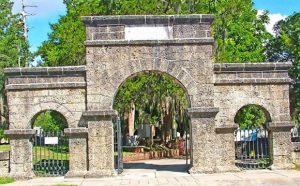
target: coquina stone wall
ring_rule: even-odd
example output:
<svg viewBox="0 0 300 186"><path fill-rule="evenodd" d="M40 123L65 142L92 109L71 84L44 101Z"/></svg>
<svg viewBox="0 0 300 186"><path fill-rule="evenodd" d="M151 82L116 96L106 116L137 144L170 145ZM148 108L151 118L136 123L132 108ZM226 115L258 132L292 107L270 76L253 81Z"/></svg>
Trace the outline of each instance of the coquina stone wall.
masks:
<svg viewBox="0 0 300 186"><path fill-rule="evenodd" d="M190 105L187 111L191 122L192 152L190 173L207 173L233 171L238 171L234 163L235 159L234 138L233 132L238 126L234 122L235 115L240 108L248 104L256 104L262 107L268 114L271 150L273 161L273 168L283 169L291 167L290 155L291 151L290 147L289 96L288 92L290 79L287 74L290 63L230 64L213 64L213 52L214 42L210 32L210 26L214 17L210 15L177 15L175 16L96 16L82 17L86 27L86 66L72 67L30 68L14 68L5 70L7 78L6 88L9 111L10 127L6 132L11 138L10 176L21 178L29 178L33 176L32 167L32 145L29 139L36 133L32 128L32 122L37 114L45 110L55 110L62 114L68 122L68 127L64 132L69 136L70 162L70 169L66 176L75 176L96 177L117 175L114 168L113 131L113 124L112 119L119 114L113 109L114 98L120 86L128 79L140 73L151 71L167 74L174 78L186 91ZM168 30L168 38L157 40L128 40L126 36L126 28L139 26L164 27Z"/></svg>
<svg viewBox="0 0 300 186"><path fill-rule="evenodd" d="M11 151L10 164L11 176L19 178L33 177L32 166L32 144L29 139L35 134L35 130L33 130L33 122L36 116L41 112L51 110L61 113L66 119L68 123L68 127L75 128L83 122L82 117L82 112L86 110L86 86L85 75L86 71L84 66L77 67L65 67L43 68L19 68L5 69L5 73L7 77L6 85L7 97L7 102L9 109L9 130L5 133L10 137ZM70 142L70 148L72 148L72 139ZM72 163L72 158L69 159Z"/></svg>
<svg viewBox="0 0 300 186"><path fill-rule="evenodd" d="M215 64L214 67L214 85L215 90L214 94L215 102L215 106L219 108L219 112L216 117L216 124L217 139L216 141L218 145L217 149L220 149L217 154L221 156L216 162L220 165L229 163L229 161L224 161L224 158L232 157L231 160L233 163L235 150L234 143L234 137L233 132L239 126L233 121L238 111L244 106L254 104L260 106L265 112L268 121L267 128L269 132L269 136L270 152L273 164L272 169L281 169L293 167L291 156L292 148L290 133L292 126L290 119L289 96L289 84L291 80L288 75L288 68L290 67L290 63L249 63L247 64Z"/></svg>

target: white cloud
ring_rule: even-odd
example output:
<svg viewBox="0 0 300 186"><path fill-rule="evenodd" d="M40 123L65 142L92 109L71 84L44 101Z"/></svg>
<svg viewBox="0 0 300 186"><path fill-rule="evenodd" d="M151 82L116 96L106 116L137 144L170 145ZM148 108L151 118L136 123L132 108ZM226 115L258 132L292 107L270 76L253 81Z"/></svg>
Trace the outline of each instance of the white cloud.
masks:
<svg viewBox="0 0 300 186"><path fill-rule="evenodd" d="M277 13L275 14L271 14L270 12L269 17L270 21L269 24L264 25L266 26L266 30L273 35L275 35L274 31L273 30L274 25L279 21L284 19L288 17L288 16ZM262 15L264 10L258 10L258 15Z"/></svg>
<svg viewBox="0 0 300 186"><path fill-rule="evenodd" d="M24 4L26 5L33 6L38 6L36 7L30 7L26 8L26 11L31 14L34 14L34 16L32 16L32 19L38 19L42 18L51 17L52 15L63 14L65 14L64 13L66 9L64 3L63 5L63 0L24 0ZM21 12L22 2L22 0L11 0L14 2L13 11L15 13Z"/></svg>

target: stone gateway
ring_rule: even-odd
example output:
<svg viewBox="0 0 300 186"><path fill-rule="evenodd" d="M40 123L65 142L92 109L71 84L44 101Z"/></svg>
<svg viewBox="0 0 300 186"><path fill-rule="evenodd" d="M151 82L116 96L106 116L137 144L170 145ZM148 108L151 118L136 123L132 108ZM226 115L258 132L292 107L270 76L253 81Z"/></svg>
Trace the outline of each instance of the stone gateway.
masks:
<svg viewBox="0 0 300 186"><path fill-rule="evenodd" d="M190 118L192 142L191 144L192 152L190 173L208 173L234 171L239 170L235 165L234 131L239 125L234 122L234 117L241 107L251 104L258 105L264 109L268 116L268 124L270 151L273 169L287 169L292 167L290 130L293 126L290 122L289 93L289 85L291 81L288 75L289 63L258 63L224 64L213 63L214 40L211 36L210 27L213 21L213 15L184 15L152 16L90 16L81 18L86 26L86 66L29 68L13 68L5 69L6 81L7 102L9 109L9 129L5 132L10 138L11 147L10 164L10 175L19 178L29 178L33 176L32 145L30 138L36 133L32 126L32 122L39 113L46 110L53 110L59 112L66 118L68 125L64 132L69 136L70 166L67 176L83 176L90 177L111 176L115 175L114 163L113 118L118 114L113 108L114 97L120 85L129 78L145 71L153 71L170 75L185 89L190 106L187 111ZM132 33L141 28L153 30L144 37L139 37L135 40Z"/></svg>

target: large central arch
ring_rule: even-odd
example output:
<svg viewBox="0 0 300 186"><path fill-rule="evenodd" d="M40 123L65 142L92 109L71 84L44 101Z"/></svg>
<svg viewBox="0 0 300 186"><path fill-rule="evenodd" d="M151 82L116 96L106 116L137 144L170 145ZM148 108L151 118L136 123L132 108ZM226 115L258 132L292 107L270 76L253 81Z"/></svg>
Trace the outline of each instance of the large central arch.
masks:
<svg viewBox="0 0 300 186"><path fill-rule="evenodd" d="M203 16L191 16L186 18L180 17L180 19L172 16L160 16L157 20L152 17L135 16L121 17L126 20L126 24L116 25L107 25L105 20L101 18L92 21L87 18L83 18L87 28L87 39L86 43L87 59L87 102L87 110L86 115L98 120L88 119L89 137L89 163L90 171L95 171L95 174L102 174L101 171L106 173L113 170L113 154L112 125L110 117L118 114L112 110L114 97L120 85L129 77L135 74L145 71L154 71L167 74L176 79L186 91L189 97L190 105L188 112L191 119L191 124L192 138L197 139L192 145L193 152L192 159L192 167L191 172L213 172L215 168L214 159L213 155L215 150L213 140L214 136L215 116L218 111L214 106L213 95L213 65L212 60L213 40L208 33L213 17L207 15ZM127 26L137 26L147 24L143 22L146 18L146 22L150 21L153 27L158 24L173 28L173 35L166 40L136 40L130 41L114 40L112 36L103 34L102 40L93 41L93 38L101 32L99 25L104 25L105 29L112 30L112 34L122 33ZM101 127L103 132L97 136L90 136L95 133L91 130L97 131ZM97 139L108 136L104 143ZM99 146L103 146L97 151L93 146ZM119 18L112 17L110 21L111 22ZM108 155L103 157L103 152Z"/></svg>

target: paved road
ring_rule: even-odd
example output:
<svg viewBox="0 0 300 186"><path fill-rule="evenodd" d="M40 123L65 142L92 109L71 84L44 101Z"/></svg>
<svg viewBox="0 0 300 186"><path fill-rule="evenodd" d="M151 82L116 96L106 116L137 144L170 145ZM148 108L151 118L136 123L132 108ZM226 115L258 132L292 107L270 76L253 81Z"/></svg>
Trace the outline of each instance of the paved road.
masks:
<svg viewBox="0 0 300 186"><path fill-rule="evenodd" d="M91 179L75 178L68 178L64 179L63 177L47 178L37 178L27 181L19 181L9 185L15 185L19 186L24 185L44 185L67 184L72 184L86 186L94 186L118 185L125 186L129 185L131 186L138 185L142 186L146 185L153 186L164 186L162 185L171 186L179 185L194 186L212 186L216 185L235 186L243 185L247 186L258 185L264 186L273 185L300 185L300 171L291 170L287 171L254 170L243 171L235 173L202 174L194 175L190 175L185 171L186 169L185 160L164 159L166 160L151 160L128 163L125 165L125 169L122 175L112 178Z"/></svg>

